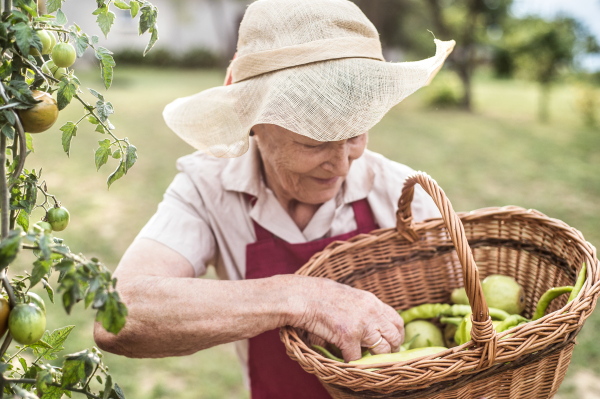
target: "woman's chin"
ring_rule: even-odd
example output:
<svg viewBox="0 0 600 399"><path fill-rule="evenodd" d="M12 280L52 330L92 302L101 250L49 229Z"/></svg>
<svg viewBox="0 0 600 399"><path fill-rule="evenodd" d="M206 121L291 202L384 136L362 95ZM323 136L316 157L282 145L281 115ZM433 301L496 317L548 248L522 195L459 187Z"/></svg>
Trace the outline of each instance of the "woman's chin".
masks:
<svg viewBox="0 0 600 399"><path fill-rule="evenodd" d="M332 199L336 196L339 191L341 187L342 179L338 179L340 180L336 182L329 187L319 184L315 187L311 187L306 189L302 194L296 197L297 200L303 203L315 205L321 204L326 202Z"/></svg>

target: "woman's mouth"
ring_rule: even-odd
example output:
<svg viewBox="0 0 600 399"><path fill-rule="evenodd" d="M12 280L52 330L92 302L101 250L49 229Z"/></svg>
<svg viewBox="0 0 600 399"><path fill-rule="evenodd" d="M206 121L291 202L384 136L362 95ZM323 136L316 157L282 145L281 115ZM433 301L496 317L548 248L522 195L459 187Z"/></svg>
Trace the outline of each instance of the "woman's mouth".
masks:
<svg viewBox="0 0 600 399"><path fill-rule="evenodd" d="M339 176L335 176L335 177L327 179L323 179L314 177L313 178L316 182L322 185L333 185L337 182L340 177Z"/></svg>

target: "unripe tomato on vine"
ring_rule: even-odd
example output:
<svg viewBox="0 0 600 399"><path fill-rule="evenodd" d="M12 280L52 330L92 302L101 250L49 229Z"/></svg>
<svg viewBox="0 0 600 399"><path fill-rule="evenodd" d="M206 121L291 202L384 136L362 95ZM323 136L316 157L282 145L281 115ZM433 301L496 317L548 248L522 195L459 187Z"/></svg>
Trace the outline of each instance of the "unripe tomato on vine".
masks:
<svg viewBox="0 0 600 399"><path fill-rule="evenodd" d="M47 215L47 219L51 226L53 231L61 231L65 230L69 223L70 219L70 214L67 209L61 206L55 206L48 211Z"/></svg>

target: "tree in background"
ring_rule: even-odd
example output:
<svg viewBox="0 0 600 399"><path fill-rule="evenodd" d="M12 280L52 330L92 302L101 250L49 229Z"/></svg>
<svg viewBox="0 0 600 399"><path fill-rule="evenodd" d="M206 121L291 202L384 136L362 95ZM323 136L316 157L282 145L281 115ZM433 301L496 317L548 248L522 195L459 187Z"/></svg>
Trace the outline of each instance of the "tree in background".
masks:
<svg viewBox="0 0 600 399"><path fill-rule="evenodd" d="M547 122L549 118L548 110L551 86L561 75L572 67L577 55L586 52L595 52L599 50L596 40L585 30L583 26L572 18L562 17L549 21L536 17L528 17L523 19L513 20L507 28L500 46L500 51L508 55L516 74L538 82L540 87L538 114L540 121Z"/></svg>
<svg viewBox="0 0 600 399"><path fill-rule="evenodd" d="M421 56L431 54L431 30L440 40L456 39L457 45L447 63L456 71L461 80L464 89L461 104L464 109L471 110L472 104L472 88L471 82L474 71L478 63L478 50L486 46L502 32L501 27L509 17L508 12L513 0L358 0L354 0L379 30L383 47L397 46Z"/></svg>

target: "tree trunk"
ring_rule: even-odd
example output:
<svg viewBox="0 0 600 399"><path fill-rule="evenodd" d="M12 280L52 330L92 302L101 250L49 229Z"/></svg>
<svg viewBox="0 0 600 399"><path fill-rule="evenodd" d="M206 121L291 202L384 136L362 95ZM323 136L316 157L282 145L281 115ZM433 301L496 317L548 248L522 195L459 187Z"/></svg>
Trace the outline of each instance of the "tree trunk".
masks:
<svg viewBox="0 0 600 399"><path fill-rule="evenodd" d="M540 122L545 123L549 122L549 110L550 88L550 83L541 83L540 86L539 100L538 117Z"/></svg>

